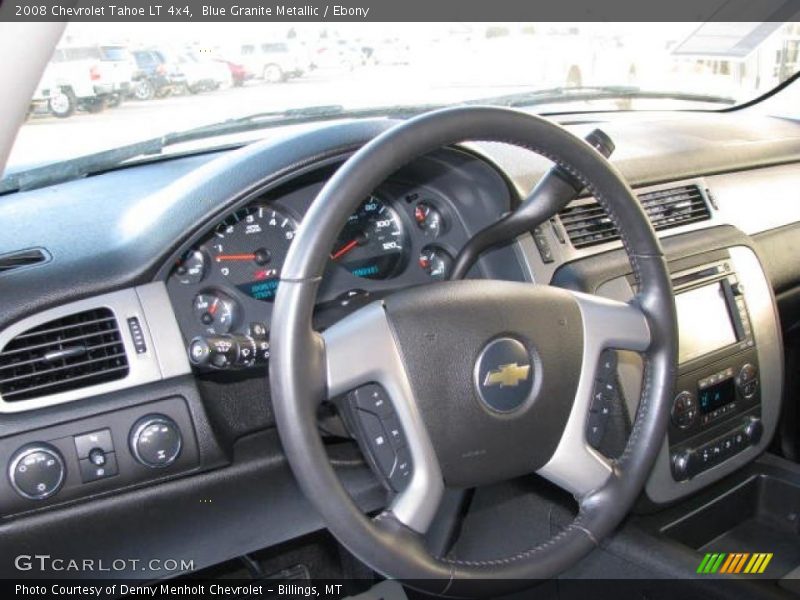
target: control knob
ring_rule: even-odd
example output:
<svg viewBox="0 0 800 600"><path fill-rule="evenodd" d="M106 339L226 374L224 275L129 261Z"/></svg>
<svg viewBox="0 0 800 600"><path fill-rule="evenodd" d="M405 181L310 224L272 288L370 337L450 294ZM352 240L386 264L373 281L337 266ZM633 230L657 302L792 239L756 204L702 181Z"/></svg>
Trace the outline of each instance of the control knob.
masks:
<svg viewBox="0 0 800 600"><path fill-rule="evenodd" d="M66 473L64 461L59 451L53 446L43 443L34 443L22 447L13 455L9 464L9 479L15 491L24 498L34 500L42 500L56 494L63 484Z"/></svg>
<svg viewBox="0 0 800 600"><path fill-rule="evenodd" d="M750 417L744 427L744 434L752 445L757 445L760 441L763 434L763 425L760 419L754 417Z"/></svg>
<svg viewBox="0 0 800 600"><path fill-rule="evenodd" d="M129 440L131 451L137 461L141 464L151 468L160 468L169 466L177 460L182 447L182 438L179 426L171 418L158 414L153 414L141 418L132 427Z"/></svg>
<svg viewBox="0 0 800 600"><path fill-rule="evenodd" d="M693 467L692 463L693 453L689 450L683 450L683 451L673 454L672 458L674 474L676 481L681 481L687 479L691 476Z"/></svg>

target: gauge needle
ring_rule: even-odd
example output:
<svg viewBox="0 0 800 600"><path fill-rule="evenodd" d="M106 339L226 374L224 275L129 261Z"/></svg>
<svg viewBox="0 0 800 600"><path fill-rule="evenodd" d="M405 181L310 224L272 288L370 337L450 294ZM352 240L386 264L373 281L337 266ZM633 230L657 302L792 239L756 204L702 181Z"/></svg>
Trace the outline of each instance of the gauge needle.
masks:
<svg viewBox="0 0 800 600"><path fill-rule="evenodd" d="M215 258L217 262L226 261L248 261L255 260L255 254L232 254L228 255L219 255Z"/></svg>
<svg viewBox="0 0 800 600"><path fill-rule="evenodd" d="M216 298L213 303L209 308L208 312L213 316L214 316L218 309L219 302L219 298Z"/></svg>
<svg viewBox="0 0 800 600"><path fill-rule="evenodd" d="M331 260L336 260L346 254L360 244L357 238L349 242L337 251L331 255Z"/></svg>

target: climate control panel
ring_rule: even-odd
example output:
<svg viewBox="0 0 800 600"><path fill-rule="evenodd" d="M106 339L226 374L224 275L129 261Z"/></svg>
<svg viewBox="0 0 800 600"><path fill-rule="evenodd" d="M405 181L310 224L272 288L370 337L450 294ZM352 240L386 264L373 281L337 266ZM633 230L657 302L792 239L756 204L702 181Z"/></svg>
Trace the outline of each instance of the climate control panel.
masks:
<svg viewBox="0 0 800 600"><path fill-rule="evenodd" d="M9 486L0 486L0 514L9 515L48 505L106 492L159 478L172 477L196 468L200 461L190 413L183 398L173 397L19 435L0 440L0 458L6 465Z"/></svg>

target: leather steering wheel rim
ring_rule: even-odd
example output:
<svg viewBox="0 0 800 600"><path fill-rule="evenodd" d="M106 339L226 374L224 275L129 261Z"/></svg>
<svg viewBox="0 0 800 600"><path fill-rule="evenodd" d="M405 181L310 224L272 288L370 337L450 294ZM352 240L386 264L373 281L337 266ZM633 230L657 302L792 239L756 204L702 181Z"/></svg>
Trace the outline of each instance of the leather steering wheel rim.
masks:
<svg viewBox="0 0 800 600"><path fill-rule="evenodd" d="M403 122L373 139L347 160L321 190L300 225L283 268L272 318L270 378L273 406L282 443L297 481L332 533L355 555L378 572L438 594L475 596L515 591L535 580L556 576L588 553L623 520L640 493L664 439L677 362L677 325L670 277L658 238L640 204L618 171L591 146L552 122L523 112L493 107L461 107L437 111ZM539 472L574 492L580 505L576 519L551 539L517 555L467 563L430 555L425 549L421 532L432 516L418 493L439 494L436 469L429 469L409 486L416 489L373 520L361 513L339 481L328 459L315 421L318 403L340 391L335 370L343 367L333 348L356 352L357 338L343 336L344 325L331 335L314 332L311 322L317 290L336 238L348 218L364 198L397 169L432 150L466 141L496 141L525 147L552 160L581 180L608 212L619 231L636 283L636 296L629 304L611 303L576 293L563 302L580 305L582 313L583 356L578 393L592 357L587 350L594 335L589 317L595 309L611 316L598 346L636 349L643 357L644 371L641 397L626 449L617 460L608 462L606 478L597 485L578 480L553 458ZM432 448L420 412L414 406L400 410L417 436L414 477ZM470 294L478 303L489 287L453 281L452 294ZM587 405L577 394L566 427L582 418L578 409ZM512 296L526 294L520 286L537 287L530 284L515 284L507 289ZM371 314L384 314L384 303L374 303ZM400 352L382 361L404 362ZM566 428L558 445L559 450L568 436ZM444 282L425 287L450 285Z"/></svg>

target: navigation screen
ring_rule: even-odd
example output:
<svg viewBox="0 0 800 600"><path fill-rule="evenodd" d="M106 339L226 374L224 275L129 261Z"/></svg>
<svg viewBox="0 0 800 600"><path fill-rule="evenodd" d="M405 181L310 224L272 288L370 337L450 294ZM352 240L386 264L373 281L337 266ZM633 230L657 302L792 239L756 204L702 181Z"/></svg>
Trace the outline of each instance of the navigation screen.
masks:
<svg viewBox="0 0 800 600"><path fill-rule="evenodd" d="M676 295L676 302L679 330L679 363L683 363L729 345L736 343L737 339L721 283L716 283Z"/></svg>

